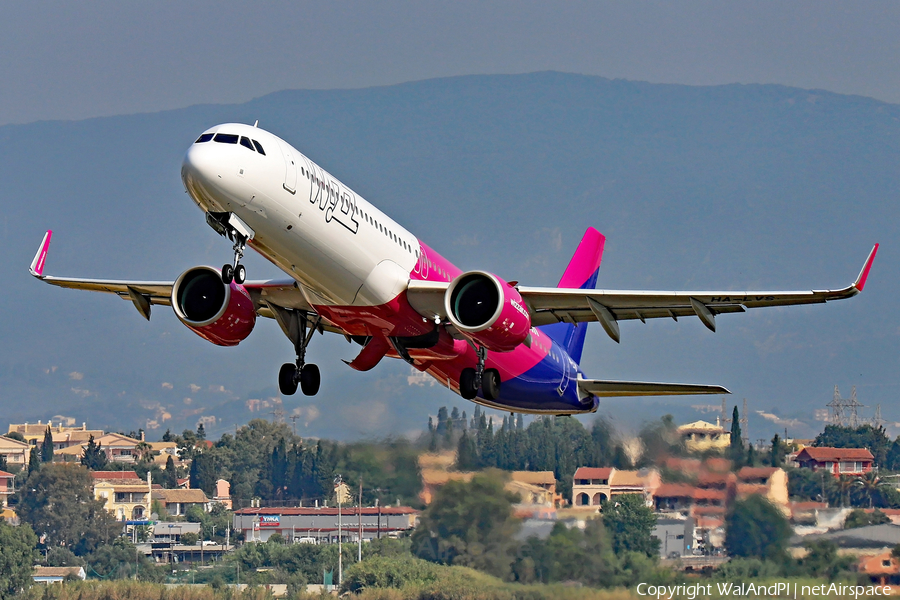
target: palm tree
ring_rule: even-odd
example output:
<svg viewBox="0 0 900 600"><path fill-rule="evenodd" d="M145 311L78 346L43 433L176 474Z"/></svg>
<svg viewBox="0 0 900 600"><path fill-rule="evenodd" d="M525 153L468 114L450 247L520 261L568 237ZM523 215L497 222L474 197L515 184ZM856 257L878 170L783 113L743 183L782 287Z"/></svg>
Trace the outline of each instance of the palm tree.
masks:
<svg viewBox="0 0 900 600"><path fill-rule="evenodd" d="M869 508L873 508L875 495L880 493L880 489L885 483L882 478L879 477L875 471L870 471L857 477L854 484L861 486L869 499Z"/></svg>
<svg viewBox="0 0 900 600"><path fill-rule="evenodd" d="M840 475L836 483L838 490L839 489L842 506L846 507L849 503L849 493L854 483L853 478L845 475Z"/></svg>

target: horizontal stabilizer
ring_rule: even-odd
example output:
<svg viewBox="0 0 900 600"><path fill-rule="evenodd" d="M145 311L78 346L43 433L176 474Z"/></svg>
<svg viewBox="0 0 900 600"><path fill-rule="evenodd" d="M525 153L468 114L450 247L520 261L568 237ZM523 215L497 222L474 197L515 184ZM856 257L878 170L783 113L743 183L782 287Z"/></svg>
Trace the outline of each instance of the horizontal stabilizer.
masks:
<svg viewBox="0 0 900 600"><path fill-rule="evenodd" d="M638 382L624 381L594 380L580 379L577 382L579 390L582 394L591 394L598 397L645 396L686 395L713 394L730 394L729 390L721 386L671 383Z"/></svg>

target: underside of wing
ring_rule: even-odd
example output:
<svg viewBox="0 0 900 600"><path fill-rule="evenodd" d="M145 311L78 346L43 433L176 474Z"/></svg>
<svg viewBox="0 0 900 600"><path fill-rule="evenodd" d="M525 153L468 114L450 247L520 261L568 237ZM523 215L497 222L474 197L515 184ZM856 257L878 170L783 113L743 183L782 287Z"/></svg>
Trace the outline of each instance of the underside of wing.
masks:
<svg viewBox="0 0 900 600"><path fill-rule="evenodd" d="M581 379L576 382L581 394L589 394L599 397L629 397L683 395L718 394L730 394L730 391L722 386L670 383L641 382Z"/></svg>

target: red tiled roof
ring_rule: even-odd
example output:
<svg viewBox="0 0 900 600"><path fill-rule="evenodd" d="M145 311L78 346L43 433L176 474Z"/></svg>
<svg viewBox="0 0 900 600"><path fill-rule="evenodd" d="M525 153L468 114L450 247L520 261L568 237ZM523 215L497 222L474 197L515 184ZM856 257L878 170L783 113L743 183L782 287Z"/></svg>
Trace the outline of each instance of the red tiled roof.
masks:
<svg viewBox="0 0 900 600"><path fill-rule="evenodd" d="M654 493L654 497L659 498L671 497L680 498L693 498L696 488L692 485L681 483L665 483L660 485Z"/></svg>
<svg viewBox="0 0 900 600"><path fill-rule="evenodd" d="M727 492L724 490L696 488L693 497L696 500L702 499L717 500L725 500L727 497Z"/></svg>
<svg viewBox="0 0 900 600"><path fill-rule="evenodd" d="M797 460L803 460L804 455L809 458L819 462L828 461L850 460L873 461L874 457L868 449L862 448L844 448L822 447L806 447L797 454Z"/></svg>
<svg viewBox="0 0 900 600"><path fill-rule="evenodd" d="M8 478L9 477L15 477L15 475L11 473L10 473L0 470L0 477Z"/></svg>
<svg viewBox="0 0 900 600"><path fill-rule="evenodd" d="M747 479L767 479L780 469L776 467L743 467L738 473L738 478L746 480Z"/></svg>
<svg viewBox="0 0 900 600"><path fill-rule="evenodd" d="M730 473L724 473L702 472L698 478L698 486L705 486L721 484L727 485L735 480L734 474Z"/></svg>
<svg viewBox="0 0 900 600"><path fill-rule="evenodd" d="M581 467L576 470L574 475L574 479L609 479L613 469L611 468L601 468Z"/></svg>
<svg viewBox="0 0 900 600"><path fill-rule="evenodd" d="M91 476L96 480L114 480L135 479L140 480L135 471L92 471Z"/></svg>

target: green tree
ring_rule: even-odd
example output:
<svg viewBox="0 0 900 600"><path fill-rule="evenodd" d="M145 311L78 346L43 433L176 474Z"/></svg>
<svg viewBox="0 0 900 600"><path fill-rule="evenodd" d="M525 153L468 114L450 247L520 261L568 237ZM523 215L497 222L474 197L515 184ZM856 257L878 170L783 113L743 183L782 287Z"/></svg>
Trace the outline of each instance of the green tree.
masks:
<svg viewBox="0 0 900 600"><path fill-rule="evenodd" d="M177 487L177 472L174 463L173 457L171 455L167 457L164 472L163 471L162 486L168 489L173 489Z"/></svg>
<svg viewBox="0 0 900 600"><path fill-rule="evenodd" d="M91 470L103 470L107 465L107 457L102 448L101 444L97 444L94 440L93 435L90 435L88 443L84 448L81 460L81 464Z"/></svg>
<svg viewBox="0 0 900 600"><path fill-rule="evenodd" d="M52 433L49 425L48 424L41 446L41 463L49 463L53 461L54 448L53 447Z"/></svg>
<svg viewBox="0 0 900 600"><path fill-rule="evenodd" d="M0 600L9 600L31 585L33 565L38 561L39 555L36 549L38 540L32 529L26 523L15 527L8 524L0 517Z"/></svg>
<svg viewBox="0 0 900 600"><path fill-rule="evenodd" d="M458 470L465 471L471 471L477 469L479 465L474 443L468 435L467 431L464 429L457 443L457 459L456 466Z"/></svg>
<svg viewBox="0 0 900 600"><path fill-rule="evenodd" d="M657 556L659 549L659 540L651 536L652 532L656 524L656 516L644 501L643 496L636 494L617 495L601 504L601 513L604 525L611 538L613 551L618 555L628 552L639 552L651 557Z"/></svg>
<svg viewBox="0 0 900 600"><path fill-rule="evenodd" d="M199 540L199 534L191 532L185 532L180 537L180 543L184 545L191 546L196 545Z"/></svg>
<svg viewBox="0 0 900 600"><path fill-rule="evenodd" d="M29 475L36 471L40 468L41 464L40 451L37 446L32 446L29 454L28 473Z"/></svg>
<svg viewBox="0 0 900 600"><path fill-rule="evenodd" d="M22 522L29 524L39 535L46 536L44 543L48 546L64 546L78 555L86 554L120 534L121 526L103 506L103 501L94 499L91 489L92 481L88 470L80 465L61 463L51 463L32 473L17 494L18 502L17 512Z"/></svg>
<svg viewBox="0 0 900 600"><path fill-rule="evenodd" d="M860 509L855 509L850 512L845 519L843 526L844 529L849 529L867 526L891 523L890 518L883 512L877 509L870 513Z"/></svg>
<svg viewBox="0 0 900 600"><path fill-rule="evenodd" d="M871 471L855 479L855 484L861 488L869 502L869 508L872 508L876 502L881 502L882 496L881 492L887 483L878 475L877 471Z"/></svg>
<svg viewBox="0 0 900 600"><path fill-rule="evenodd" d="M211 454L205 453L197 453L193 458L190 469L190 484L191 488L203 490L208 495L212 496L218 476L215 466L215 459Z"/></svg>
<svg viewBox="0 0 900 600"><path fill-rule="evenodd" d="M737 465L741 463L744 458L744 449L742 437L742 432L740 424L740 416L736 404L733 409L731 425L730 440L730 455L733 462Z"/></svg>
<svg viewBox="0 0 900 600"><path fill-rule="evenodd" d="M769 464L774 467L782 467L784 455L785 453L784 446L781 441L780 436L776 433L772 439L769 460Z"/></svg>
<svg viewBox="0 0 900 600"><path fill-rule="evenodd" d="M787 542L791 533L791 528L782 513L764 498L758 495L752 495L743 500L736 500L727 514L725 525L726 530L725 545L728 555L740 557L755 557L777 561L785 560Z"/></svg>
<svg viewBox="0 0 900 600"><path fill-rule="evenodd" d="M475 475L470 481L450 481L438 490L433 501L422 514L419 525L413 533L412 544L414 554L432 562L469 566L503 578L509 574L515 547L514 536L519 527L519 521L513 517L512 505L518 498L505 491L502 473L494 471Z"/></svg>
<svg viewBox="0 0 900 600"><path fill-rule="evenodd" d="M93 575L106 579L121 579L136 578L147 581L161 582L165 580L165 569L155 565L127 539L122 537L117 537L109 543L102 545L84 558L88 566L86 570Z"/></svg>
<svg viewBox="0 0 900 600"><path fill-rule="evenodd" d="M846 575L850 573L853 561L852 557L838 556L838 546L830 540L816 540L804 543L808 554L800 561L800 565L806 575L817 578L826 578L833 581L842 575Z"/></svg>

